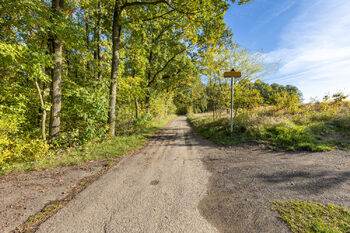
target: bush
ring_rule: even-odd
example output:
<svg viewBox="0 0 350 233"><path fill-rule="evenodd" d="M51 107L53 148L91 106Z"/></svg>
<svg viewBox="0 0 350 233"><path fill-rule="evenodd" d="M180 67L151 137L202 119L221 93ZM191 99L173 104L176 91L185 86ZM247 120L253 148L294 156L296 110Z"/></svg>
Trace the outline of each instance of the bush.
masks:
<svg viewBox="0 0 350 233"><path fill-rule="evenodd" d="M314 135L308 126L298 126L291 123L287 124L283 124L271 125L265 127L266 133L262 135L262 138L269 140L273 145L278 147L283 148L294 151L295 150L318 151L322 151L331 150L333 147L322 146L321 148Z"/></svg>
<svg viewBox="0 0 350 233"><path fill-rule="evenodd" d="M19 128L19 122L15 120L16 118L10 115L6 115L2 113L0 115L0 174L8 166L15 163L27 162L34 161L39 158L47 156L49 153L49 146L41 140L37 139L34 140L29 138L21 138L22 134Z"/></svg>
<svg viewBox="0 0 350 233"><path fill-rule="evenodd" d="M134 124L136 125L134 126L142 127L146 127L150 125L151 122L152 124L153 119L152 115L147 113L146 114L142 114L139 118L135 120Z"/></svg>

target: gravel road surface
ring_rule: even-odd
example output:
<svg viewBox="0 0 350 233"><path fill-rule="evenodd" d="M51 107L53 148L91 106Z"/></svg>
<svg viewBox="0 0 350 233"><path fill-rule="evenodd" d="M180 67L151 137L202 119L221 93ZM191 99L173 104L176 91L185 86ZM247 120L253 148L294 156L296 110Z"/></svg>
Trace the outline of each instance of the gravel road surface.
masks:
<svg viewBox="0 0 350 233"><path fill-rule="evenodd" d="M157 233L174 232L202 233L221 232L239 233L290 232L288 227L279 219L277 214L271 210L269 201L298 199L337 204L350 207L350 151L339 151L323 153L291 153L270 151L263 146L248 145L220 148L193 133L185 117L178 117L151 139L148 145L141 151L125 158L82 192L64 208L41 225L38 232L95 232L153 232Z"/></svg>
<svg viewBox="0 0 350 233"><path fill-rule="evenodd" d="M91 232L95 233L100 232L217 232L216 228L207 222L201 215L198 208L199 201L206 195L206 188L210 174L203 165L201 155L192 144L196 143L191 134L189 125L184 117L179 117L172 122L151 139L150 143L139 153L129 156L124 159L81 193L64 208L41 225L38 232L71 232Z"/></svg>

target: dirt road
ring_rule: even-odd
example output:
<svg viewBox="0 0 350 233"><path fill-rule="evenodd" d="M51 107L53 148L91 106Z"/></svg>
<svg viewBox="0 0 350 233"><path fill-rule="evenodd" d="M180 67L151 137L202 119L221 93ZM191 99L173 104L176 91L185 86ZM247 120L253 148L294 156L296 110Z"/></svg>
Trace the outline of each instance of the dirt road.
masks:
<svg viewBox="0 0 350 233"><path fill-rule="evenodd" d="M297 199L319 201L325 203L331 202L340 205L350 206L350 152L312 153L278 153L256 146L238 146L230 148L220 148L193 134L185 117L178 117L151 140L148 146L141 151L124 159L81 193L64 208L41 225L38 232L164 232L274 232L289 232L288 228L270 209L269 201Z"/></svg>
<svg viewBox="0 0 350 233"><path fill-rule="evenodd" d="M151 140L150 144L140 152L128 157L123 160L80 194L64 208L51 218L42 224L38 232L91 232L95 233L100 232L217 232L214 226L208 223L201 215L198 208L199 201L206 195L206 187L210 174L203 165L201 155L192 144L196 144L195 139L190 134L189 125L184 117L176 118L176 119Z"/></svg>

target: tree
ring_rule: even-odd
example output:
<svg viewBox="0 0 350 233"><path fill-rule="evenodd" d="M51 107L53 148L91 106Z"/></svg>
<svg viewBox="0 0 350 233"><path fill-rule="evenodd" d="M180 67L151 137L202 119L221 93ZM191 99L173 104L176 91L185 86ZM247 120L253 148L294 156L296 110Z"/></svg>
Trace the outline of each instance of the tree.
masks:
<svg viewBox="0 0 350 233"><path fill-rule="evenodd" d="M264 58L262 53L256 52L253 53L244 48L240 47L239 45L235 44L232 49L229 50L227 55L229 60L228 64L228 68L232 67L237 71L242 71L242 76L239 80L245 79L254 80L265 76L271 72L276 68L276 64L266 65L264 62Z"/></svg>
<svg viewBox="0 0 350 233"><path fill-rule="evenodd" d="M55 146L66 147L83 144L95 138L103 138L109 131L111 135L120 134L125 125L131 127L137 119L149 119L174 111L174 103L179 108L185 107L194 111L205 110L207 106L206 85L200 81L203 74L218 75L217 62L204 66L205 60L230 44L232 35L222 20L230 2L223 0L179 0L117 0L113 1L101 0L82 1L78 0L12 0L2 2L0 6L0 100L0 113L3 119L17 119L14 123L18 137L26 141L36 140L40 137ZM228 87L221 79L215 87L225 91ZM218 102L222 102L221 97L227 97L218 95ZM240 5L248 1L237 1ZM182 104L176 104L180 98Z"/></svg>
<svg viewBox="0 0 350 233"><path fill-rule="evenodd" d="M135 6L140 6L155 5L164 4L167 2L163 0L155 1L130 2L119 0L115 0L115 4L113 16L112 37L112 53L111 76L110 94L109 111L109 115L108 119L109 127L109 133L111 136L115 136L115 130L116 108L115 110L116 105L117 87L118 75L120 59L120 48L121 36L123 24L121 19L123 11L127 8Z"/></svg>
<svg viewBox="0 0 350 233"><path fill-rule="evenodd" d="M169 1L164 0L132 2L116 0L114 8L112 32L112 41L113 45L112 54L111 79L110 91L109 114L108 122L109 126L109 134L113 136L115 135L115 121L116 117L115 113L118 75L120 60L120 47L123 28L128 19L124 19L122 15L125 10L143 6L141 7L142 11L152 12L152 8L156 12L155 16L147 19L147 21L155 19L164 19L165 16L174 14L184 15L185 22L187 22L186 29L183 33L184 34L183 39L191 44L205 44L205 46L199 46L197 49L201 52L207 51L213 48L216 43L217 35L221 35L225 28L223 21L223 13L228 9L228 4L226 1L218 0L214 0L206 1L204 5L201 0L191 1L186 0L180 1ZM151 77L150 83L162 72L168 67L169 63L175 59L177 55L185 51L187 49L181 49L171 55L161 68L157 71ZM241 0L237 3L242 4L248 2L248 0ZM152 63L152 50L149 55L151 59L148 60Z"/></svg>
<svg viewBox="0 0 350 233"><path fill-rule="evenodd" d="M61 121L60 117L61 109L62 101L61 103L62 87L62 51L63 45L62 40L58 36L56 32L57 28L51 28L51 36L50 40L51 44L51 52L54 58L54 66L52 70L52 83L51 90L52 102L50 122L50 128L49 126L50 134L50 140L54 140L58 139L60 132L60 127ZM64 7L64 0L52 0L53 21L59 21L63 11Z"/></svg>
<svg viewBox="0 0 350 233"><path fill-rule="evenodd" d="M261 96L263 99L264 104L265 104L269 105L274 103L272 98L273 94L273 88L269 84L264 82L259 79L257 80L256 80L254 84L254 88L258 90L259 91Z"/></svg>
<svg viewBox="0 0 350 233"><path fill-rule="evenodd" d="M235 116L237 116L237 113L239 109L251 109L259 106L263 103L263 99L261 96L260 92L256 89L254 87L254 83L250 82L248 79L244 79L235 85L234 102L234 106Z"/></svg>

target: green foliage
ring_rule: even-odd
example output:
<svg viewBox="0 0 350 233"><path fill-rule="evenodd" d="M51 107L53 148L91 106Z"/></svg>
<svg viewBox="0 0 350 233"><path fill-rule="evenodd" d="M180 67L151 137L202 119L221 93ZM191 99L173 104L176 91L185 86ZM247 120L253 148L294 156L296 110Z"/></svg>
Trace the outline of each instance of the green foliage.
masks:
<svg viewBox="0 0 350 233"><path fill-rule="evenodd" d="M29 138L21 138L17 135L22 133L20 130L19 123L14 116L8 115L0 114L0 174L4 172L9 167L16 163L24 163L33 161L37 159L41 159L50 155L49 149L49 145L38 139L32 140Z"/></svg>
<svg viewBox="0 0 350 233"><path fill-rule="evenodd" d="M283 148L294 151L294 150L317 151L327 151L335 148L332 146L328 146L324 144L318 143L314 135L309 126L296 125L291 122L284 122L278 124L266 125L264 130L262 133L261 137L266 140L271 142L272 145L278 147Z"/></svg>
<svg viewBox="0 0 350 233"><path fill-rule="evenodd" d="M300 105L301 105L300 100L296 93L289 93L283 90L282 90L275 95L275 101L276 105L275 105L277 109L282 110L286 110L290 112L294 112L294 113L298 112Z"/></svg>
<svg viewBox="0 0 350 233"><path fill-rule="evenodd" d="M61 134L60 138L51 143L51 147L63 149L86 144L90 141L102 139L105 135L109 109L110 62L112 54L112 45L111 20L113 16L113 2L101 0L85 1L65 1L63 11L53 12L51 1L21 1L7 1L0 5L0 74L0 114L6 116L1 119L3 125L13 125L14 133L2 135L2 147L6 149L6 154L18 152L22 156L24 150L14 145L7 145L9 140L14 144L19 144L24 148L31 143L38 144L42 129L43 110L46 110L47 118L43 128L49 126L50 110L52 97L50 92L53 63L52 39L56 37L63 41L62 87ZM196 51L204 52L209 49L208 45L219 44L216 39L221 36L225 26L223 22L223 10L227 9L228 3L224 1L207 1L204 5L197 1L179 2L176 7L193 11L204 6L208 9L201 14L190 14L190 18L184 17L184 13L176 10L170 11L166 17L156 17L169 11L169 5L163 4L158 6L128 7L121 16L122 31L117 99L117 130L120 134L149 125L152 119L163 118L176 111L174 101L175 93L184 86L190 87L193 83L199 83L197 62L194 58ZM15 123L10 122L8 115L13 117ZM154 16L156 20L144 20ZM215 20L211 19L215 13Z"/></svg>
<svg viewBox="0 0 350 233"><path fill-rule="evenodd" d="M126 1L109 1L103 0L79 1L67 0L57 8L53 6L53 1L26 0L5 1L0 4L0 126L1 166L11 166L22 162L28 165L53 153L87 145L91 142L105 140L109 122L110 103L116 95L109 90L112 83L117 83L116 106L116 132L120 135L128 135L139 132L151 125L154 119L163 119L177 111L184 113L188 111L198 112L206 110L208 99L205 92L206 87L201 81L200 71L210 57L214 57L224 47L232 47L232 32L227 29L223 19L229 3L241 5L250 1L198 0L172 1L170 5L162 1L148 2L136 1L131 4ZM120 45L113 44L112 35L114 10L120 10L120 17L116 23L120 28ZM111 59L118 54L118 62L114 62L118 71L118 80L111 80ZM53 115L59 136L48 135L53 132ZM220 103L226 102L226 97L220 95ZM209 74L216 68L211 63ZM126 4L119 8L114 8L115 4ZM62 43L62 55L58 45ZM257 70L256 66L251 66L253 71Z"/></svg>
<svg viewBox="0 0 350 233"><path fill-rule="evenodd" d="M251 142L268 143L272 149L284 149L293 151L297 150L308 151L327 151L337 149L346 149L350 148L350 135L349 130L350 108L347 104L343 104L341 108L343 110L337 112L320 110L319 106L311 105L302 105L298 113L292 111L282 111L269 107L255 109L240 112L234 120L234 134L232 138L229 134L230 128L228 115L214 120L207 114L189 117L192 123L201 134L218 144L225 145L233 145L242 142Z"/></svg>
<svg viewBox="0 0 350 233"><path fill-rule="evenodd" d="M27 171L60 166L73 165L89 161L109 158L113 159L124 155L141 147L146 142L147 138L166 124L174 115L162 119L152 120L148 119L146 125L142 123L138 130L129 135L122 135L112 138L108 138L102 141L91 141L82 146L57 153L53 153L49 150L48 145L39 140L35 141L28 141L28 143L21 145L17 142L13 142L14 148L7 147L10 157L5 157L6 150L1 149L2 143L0 146L0 159L4 158L7 160L0 160L0 175L6 174L15 171ZM3 136L0 134L0 139L3 144ZM17 155L19 157L13 157L13 155Z"/></svg>
<svg viewBox="0 0 350 233"><path fill-rule="evenodd" d="M93 88L87 87L80 87L72 82L70 82L64 93L65 111L62 112L62 116L63 126L66 132L62 134L62 138L78 141L80 145L86 143L89 141L94 139L103 137L107 129L105 125L107 118L108 95L103 92L104 88L99 86Z"/></svg>
<svg viewBox="0 0 350 233"><path fill-rule="evenodd" d="M144 114L140 117L136 119L134 124L136 125L134 126L141 127L145 127L149 126L150 122L151 124L153 119L152 115L146 113Z"/></svg>
<svg viewBox="0 0 350 233"><path fill-rule="evenodd" d="M204 112L207 108L208 102L207 96L206 98L205 91L206 87L201 81L197 81L192 84L184 84L182 85L178 88L174 98L174 103L176 107L176 113L180 115L184 115L190 113Z"/></svg>
<svg viewBox="0 0 350 233"><path fill-rule="evenodd" d="M272 209L278 211L282 220L284 220L291 228L292 232L319 233L344 233L350 231L350 213L349 209L332 204L323 205L323 204L315 202L296 200L286 202L278 201L271 203Z"/></svg>
<svg viewBox="0 0 350 233"><path fill-rule="evenodd" d="M349 95L345 95L344 93L340 92L338 93L336 93L332 95L332 96L334 100L334 104L339 104L343 102L348 96L349 98Z"/></svg>
<svg viewBox="0 0 350 233"><path fill-rule="evenodd" d="M175 112L175 107L173 103L173 97L171 93L164 93L157 95L156 98L151 98L150 104L151 102L150 114L156 118L162 118L168 115L174 114Z"/></svg>
<svg viewBox="0 0 350 233"><path fill-rule="evenodd" d="M234 108L237 112L239 108L240 109L252 109L261 105L263 101L263 99L261 96L260 92L256 89L254 88L254 84L252 83L247 79L244 79L235 85L234 94Z"/></svg>
<svg viewBox="0 0 350 233"><path fill-rule="evenodd" d="M259 80L256 80L254 84L254 88L258 90L263 98L263 104L266 105L274 105L279 109L283 109L287 108L289 110L297 110L298 106L299 106L302 99L302 95L300 91L297 87L290 85L283 86L278 84L274 83L270 85L258 79Z"/></svg>

